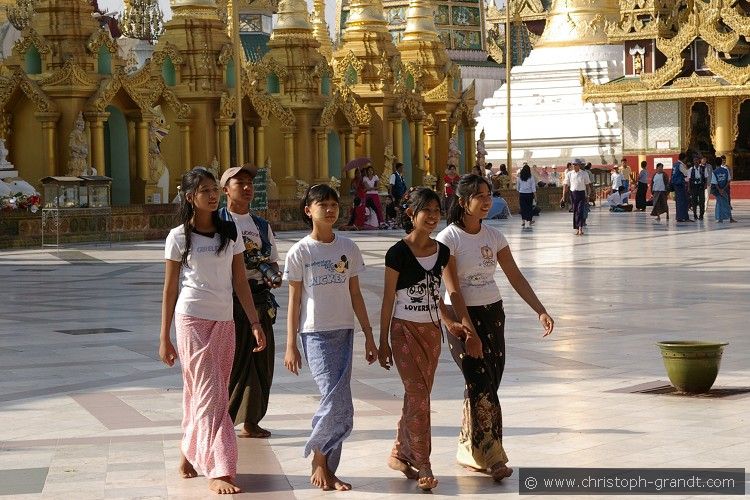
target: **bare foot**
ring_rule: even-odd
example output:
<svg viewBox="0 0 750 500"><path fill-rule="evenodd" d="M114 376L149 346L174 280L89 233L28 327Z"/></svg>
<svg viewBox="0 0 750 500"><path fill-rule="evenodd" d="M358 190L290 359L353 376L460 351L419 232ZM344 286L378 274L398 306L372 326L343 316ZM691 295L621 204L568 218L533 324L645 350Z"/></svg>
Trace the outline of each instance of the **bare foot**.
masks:
<svg viewBox="0 0 750 500"><path fill-rule="evenodd" d="M243 426L243 430L238 433L238 438L258 438L262 439L267 438L271 436L271 432L263 428L256 424L251 424Z"/></svg>
<svg viewBox="0 0 750 500"><path fill-rule="evenodd" d="M499 482L506 478L511 476L513 472L513 469L508 467L503 464L498 464L491 468L491 475L496 482Z"/></svg>
<svg viewBox="0 0 750 500"><path fill-rule="evenodd" d="M429 469L419 471L418 487L424 491L430 491L435 488L438 484L438 480L434 477L432 471Z"/></svg>
<svg viewBox="0 0 750 500"><path fill-rule="evenodd" d="M329 472L327 468L327 461L325 455L315 450L314 453L312 463L312 471L310 479L311 484L323 490L328 491L332 489L332 488L329 482Z"/></svg>
<svg viewBox="0 0 750 500"><path fill-rule="evenodd" d="M180 461L178 467L179 472L182 478L187 479L196 477L197 473L195 469L191 463L187 459L181 451L180 456Z"/></svg>
<svg viewBox="0 0 750 500"><path fill-rule="evenodd" d="M408 463L396 457L390 456L387 463L391 469L401 472L409 479L414 480L418 478L418 471L414 468Z"/></svg>
<svg viewBox="0 0 750 500"><path fill-rule="evenodd" d="M478 473L487 473L487 470L485 469L480 469L469 465L461 464L460 465L468 470Z"/></svg>
<svg viewBox="0 0 750 500"><path fill-rule="evenodd" d="M335 475L332 472L328 471L328 484L338 491L350 491L352 488L351 484L345 482L341 480Z"/></svg>
<svg viewBox="0 0 750 500"><path fill-rule="evenodd" d="M234 484L231 478L227 476L218 478L212 479L209 484L209 489L215 493L220 494L236 494L241 492L240 488Z"/></svg>

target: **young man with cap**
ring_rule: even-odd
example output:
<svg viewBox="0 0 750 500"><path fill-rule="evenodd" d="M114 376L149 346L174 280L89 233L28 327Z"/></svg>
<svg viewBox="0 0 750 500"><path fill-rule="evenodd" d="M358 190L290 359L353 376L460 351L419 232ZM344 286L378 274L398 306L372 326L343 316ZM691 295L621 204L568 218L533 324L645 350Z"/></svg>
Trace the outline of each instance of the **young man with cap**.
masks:
<svg viewBox="0 0 750 500"><path fill-rule="evenodd" d="M254 196L254 179L258 170L248 164L239 167L232 167L225 171L220 180L220 185L227 197L227 207L219 210L220 218L233 221L245 244L244 258L247 278L250 286L259 321L266 333L267 347L263 351L253 352L255 339L250 333L252 326L234 295L234 315L236 339L235 357L229 383L229 413L235 424L244 424L238 437L267 438L271 433L258 425L267 410L274 369L275 345L273 327L278 306L270 290L281 285L278 263L278 252L273 233L267 221L251 213L249 208Z"/></svg>
<svg viewBox="0 0 750 500"><path fill-rule="evenodd" d="M591 184L590 178L587 172L581 168L584 164L583 160L577 158L572 161L573 169L566 172L563 184L563 195L560 201L561 207L570 192L573 211L573 224L576 231L576 235L584 235L585 211L588 198L588 194Z"/></svg>

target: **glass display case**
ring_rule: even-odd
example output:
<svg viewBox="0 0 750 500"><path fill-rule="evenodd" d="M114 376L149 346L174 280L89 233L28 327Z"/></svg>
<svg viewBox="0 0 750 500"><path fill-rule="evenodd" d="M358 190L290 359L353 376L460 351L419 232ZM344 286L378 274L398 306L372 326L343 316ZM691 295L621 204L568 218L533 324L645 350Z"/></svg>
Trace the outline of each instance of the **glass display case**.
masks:
<svg viewBox="0 0 750 500"><path fill-rule="evenodd" d="M79 178L83 180L80 197L82 207L95 208L102 208L109 207L111 203L111 189L112 179L105 176L82 176Z"/></svg>
<svg viewBox="0 0 750 500"><path fill-rule="evenodd" d="M83 179L76 177L71 177L58 176L54 177L46 177L41 180L43 187L43 209L67 209L78 208L82 206L80 197L83 184Z"/></svg>
<svg viewBox="0 0 750 500"><path fill-rule="evenodd" d="M112 235L111 178L103 176L91 176L73 177L55 176L42 179L44 195L42 213L42 246L60 246L61 236L74 241L84 233L92 233L103 236L111 243ZM51 235L55 243L49 243Z"/></svg>

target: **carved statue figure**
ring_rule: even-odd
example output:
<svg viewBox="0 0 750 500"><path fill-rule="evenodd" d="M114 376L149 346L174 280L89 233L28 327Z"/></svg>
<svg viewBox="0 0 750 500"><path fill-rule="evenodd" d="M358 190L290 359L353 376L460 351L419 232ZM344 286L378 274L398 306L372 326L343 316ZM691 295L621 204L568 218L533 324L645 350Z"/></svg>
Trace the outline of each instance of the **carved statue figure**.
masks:
<svg viewBox="0 0 750 500"><path fill-rule="evenodd" d="M633 66L634 74L639 75L642 73L643 67L642 54L638 53L633 56Z"/></svg>
<svg viewBox="0 0 750 500"><path fill-rule="evenodd" d="M307 182L303 180L297 179L296 182L296 198L300 200L304 198L305 194L306 191L309 186Z"/></svg>
<svg viewBox="0 0 750 500"><path fill-rule="evenodd" d="M82 112L79 113L69 137L69 158L67 168L67 175L76 177L84 174L88 166L88 161L89 147L87 139L84 133L85 127L85 123L83 117Z"/></svg>
<svg viewBox="0 0 750 500"><path fill-rule="evenodd" d="M149 126L149 182L156 185L161 191L160 199L164 202L169 199L169 170L161 152L161 143L168 134L170 127L166 124L166 120L160 106L157 106L153 109L154 117Z"/></svg>
<svg viewBox="0 0 750 500"><path fill-rule="evenodd" d="M338 192L340 192L341 182L341 180L340 180L334 176L332 176L329 182L329 184L332 188Z"/></svg>
<svg viewBox="0 0 750 500"><path fill-rule="evenodd" d="M480 137L476 144L476 156L477 164L484 168L485 164L485 158L487 154L484 141L485 137L484 127L480 133Z"/></svg>
<svg viewBox="0 0 750 500"><path fill-rule="evenodd" d="M447 163L450 165L455 165L457 168L459 165L460 157L461 153L457 143L457 139L454 135L449 139L448 150L448 154Z"/></svg>
<svg viewBox="0 0 750 500"><path fill-rule="evenodd" d="M0 138L0 171L5 170L13 170L14 166L7 159L8 154L9 152L5 144L5 140L2 138Z"/></svg>
<svg viewBox="0 0 750 500"><path fill-rule="evenodd" d="M390 177L393 171L393 167L397 161L397 159L394 154L392 145L390 142L385 145L384 152L384 168L382 173L379 177L379 192L383 194L387 193L390 182Z"/></svg>

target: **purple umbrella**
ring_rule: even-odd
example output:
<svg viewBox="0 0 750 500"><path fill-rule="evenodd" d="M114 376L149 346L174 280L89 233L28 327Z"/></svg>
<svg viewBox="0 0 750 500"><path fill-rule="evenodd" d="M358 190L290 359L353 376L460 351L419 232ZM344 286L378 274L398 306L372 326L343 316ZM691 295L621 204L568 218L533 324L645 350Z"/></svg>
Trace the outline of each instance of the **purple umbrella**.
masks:
<svg viewBox="0 0 750 500"><path fill-rule="evenodd" d="M361 169L371 164L371 159L365 157L362 157L352 160L345 165L345 171L348 171L352 169Z"/></svg>

